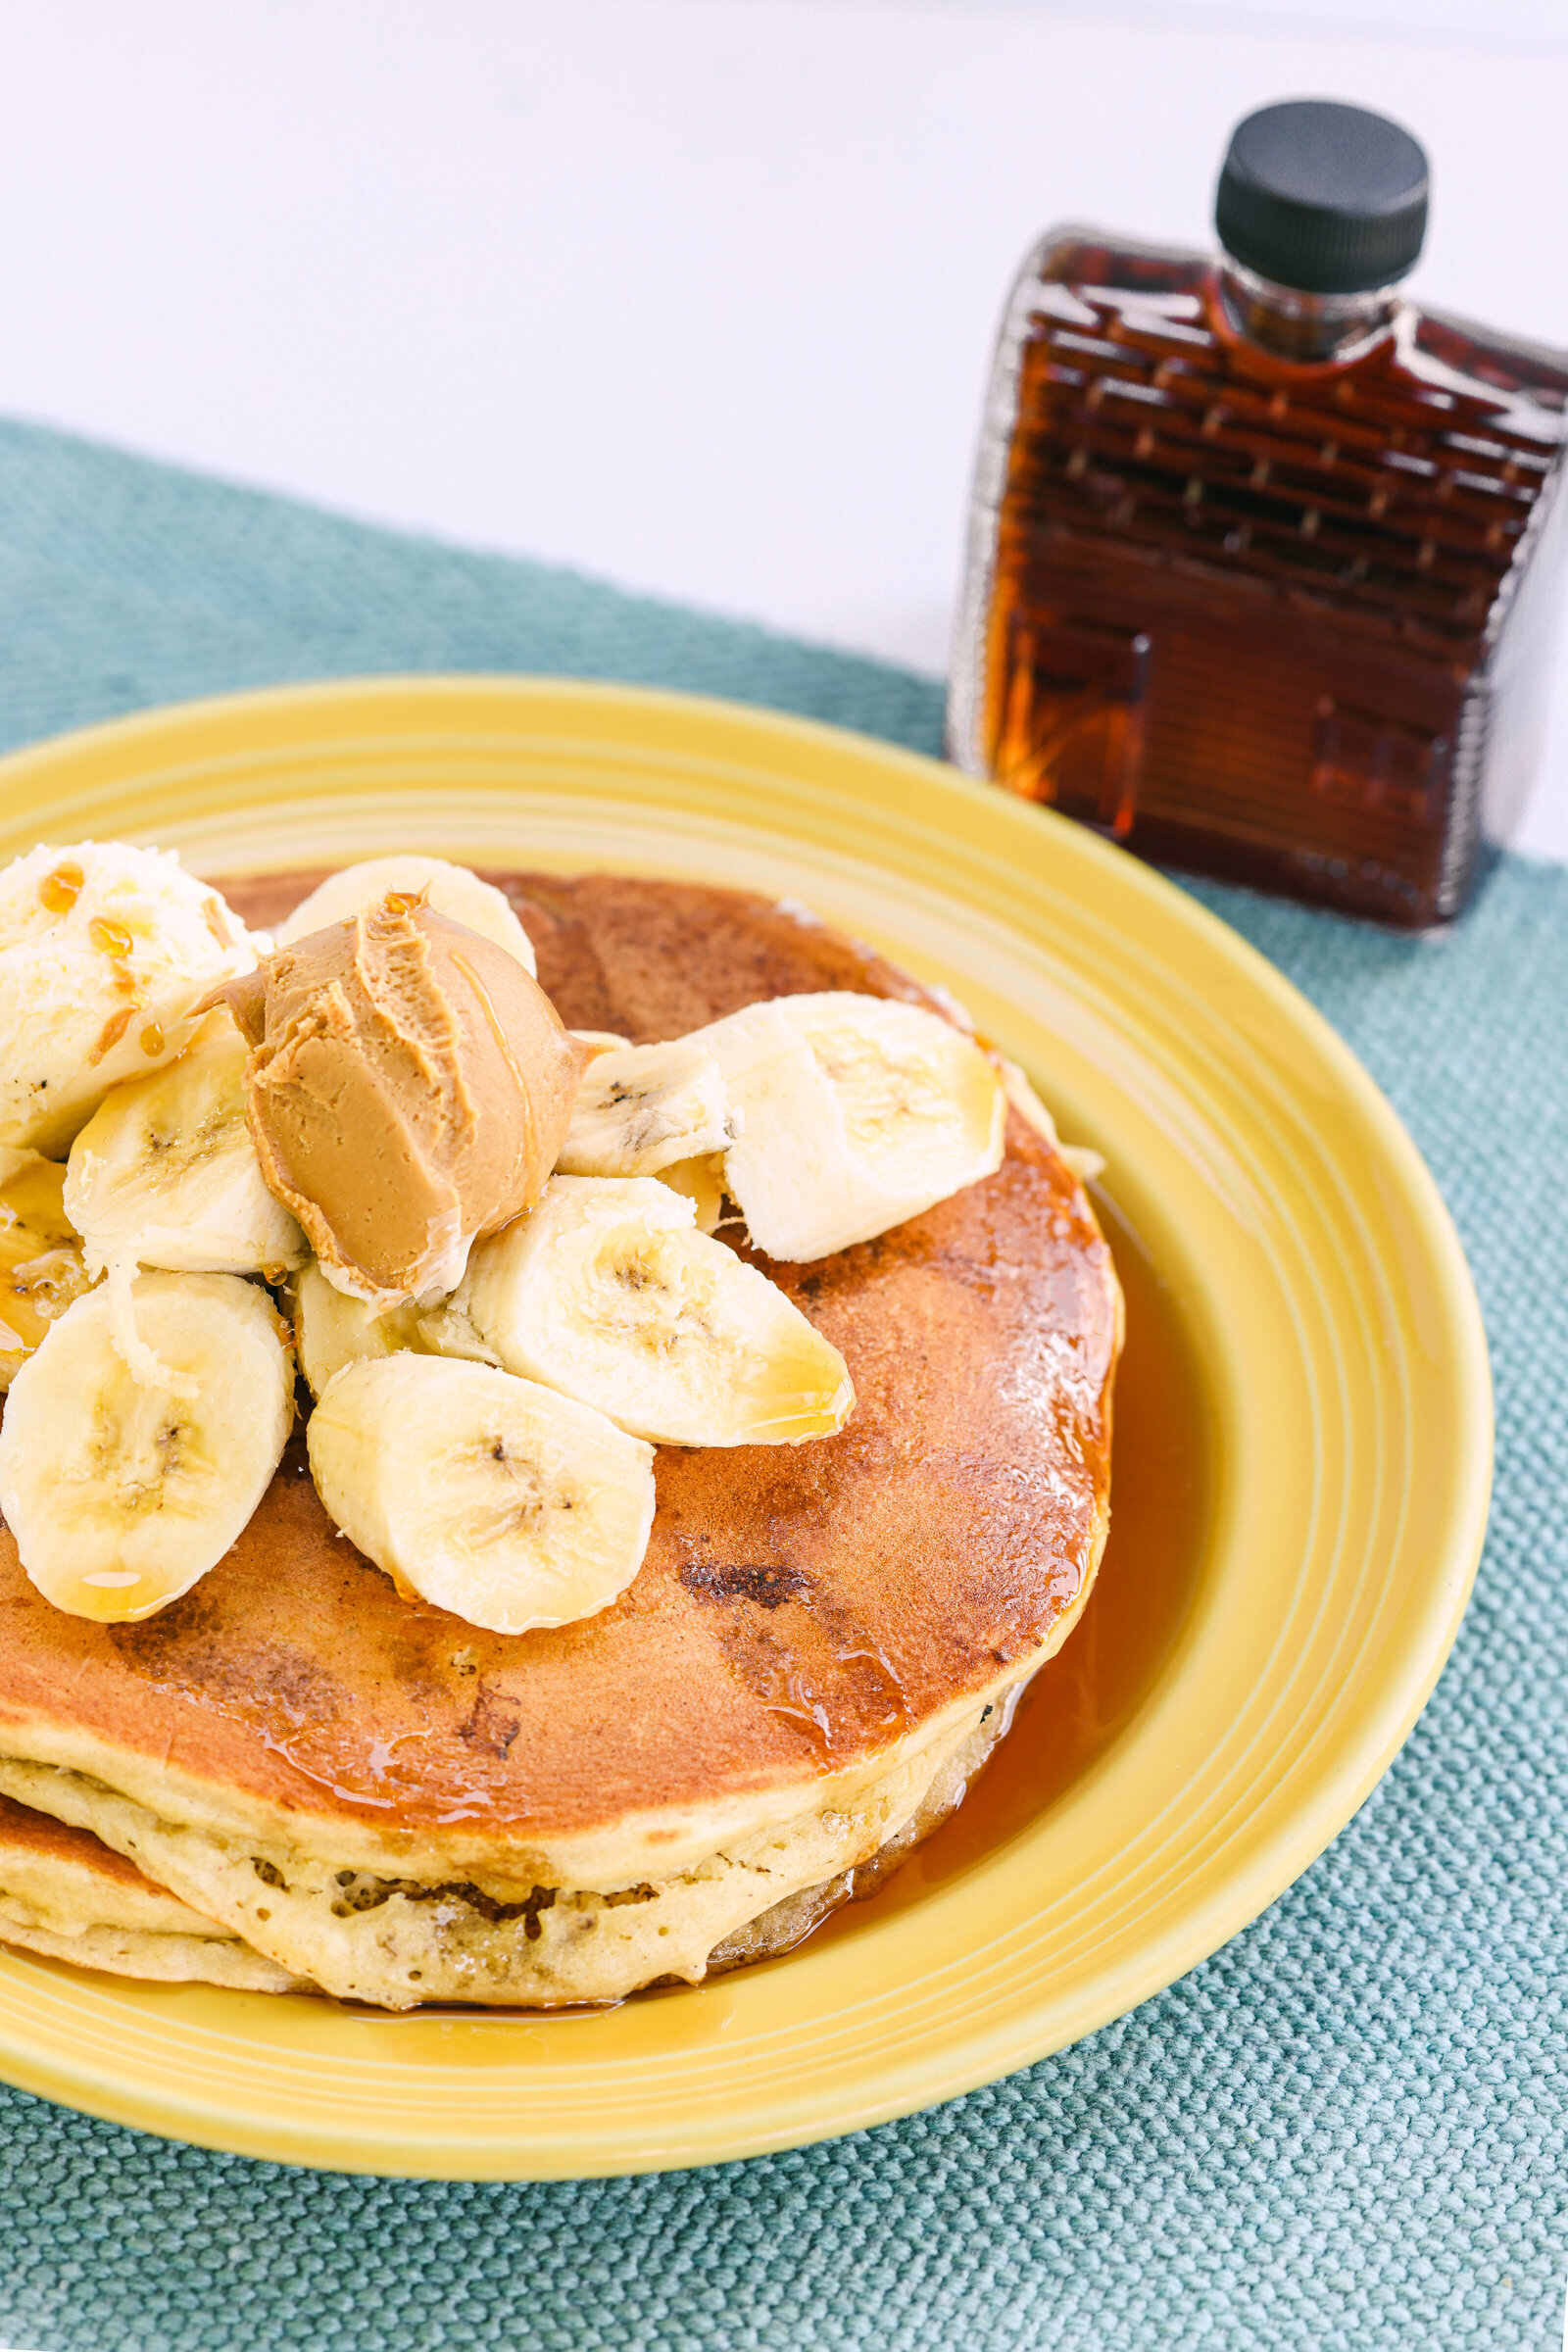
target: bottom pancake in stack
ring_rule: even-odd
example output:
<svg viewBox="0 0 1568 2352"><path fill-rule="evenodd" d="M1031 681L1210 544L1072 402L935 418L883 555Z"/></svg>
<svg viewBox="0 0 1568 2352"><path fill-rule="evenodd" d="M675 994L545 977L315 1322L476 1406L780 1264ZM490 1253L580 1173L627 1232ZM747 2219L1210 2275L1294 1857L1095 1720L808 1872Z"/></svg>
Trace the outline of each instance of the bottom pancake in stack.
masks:
<svg viewBox="0 0 1568 2352"><path fill-rule="evenodd" d="M546 2006L602 2000L785 1950L839 1902L866 1891L959 1802L1033 1673L1067 1635L1089 1595L1108 1524L1110 1390L1121 1330L1116 1276L1081 1185L1042 1121L1012 1113L1000 1170L880 1237L806 1266L755 1259L845 1355L858 1402L839 1435L804 1446L659 1448L655 1530L635 1583L599 1615L514 1637L485 1632L398 1592L332 1528L296 1442L233 1550L185 1597L141 1622L102 1625L51 1609L0 1541L0 1938L89 1965L276 1990L307 1984L391 2009L436 2000ZM540 980L568 1025L648 1041L678 1036L758 1000L830 989L933 1001L882 960L786 906L673 882L498 875L535 943ZM276 920L320 878L297 874L230 885L229 902L253 924Z"/></svg>

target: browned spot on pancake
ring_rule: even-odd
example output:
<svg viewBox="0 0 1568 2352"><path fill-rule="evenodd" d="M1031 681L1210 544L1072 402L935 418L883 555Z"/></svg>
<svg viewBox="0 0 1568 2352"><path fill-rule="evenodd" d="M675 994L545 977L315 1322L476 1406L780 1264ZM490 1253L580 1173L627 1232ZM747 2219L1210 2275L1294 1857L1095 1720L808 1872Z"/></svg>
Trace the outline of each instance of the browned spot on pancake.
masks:
<svg viewBox="0 0 1568 2352"><path fill-rule="evenodd" d="M280 1716L294 1726L335 1718L349 1703L349 1692L303 1650L283 1639L235 1643L232 1626L211 1607L198 1612L195 1626L181 1621L182 1602L152 1618L135 1624L108 1627L108 1639L119 1655L149 1681L173 1690L199 1688L207 1696L227 1706L253 1710L257 1720Z"/></svg>
<svg viewBox="0 0 1568 2352"><path fill-rule="evenodd" d="M755 1564L723 1564L693 1558L679 1569L680 1580L687 1590L703 1597L718 1600L748 1599L768 1610L777 1609L784 1601L809 1599L811 1581L800 1571L791 1567Z"/></svg>
<svg viewBox="0 0 1568 2352"><path fill-rule="evenodd" d="M505 1757L521 1727L521 1715L517 1706L492 1688L481 1686L476 1694L468 1720L460 1729L458 1737L471 1747L479 1748L499 1757Z"/></svg>

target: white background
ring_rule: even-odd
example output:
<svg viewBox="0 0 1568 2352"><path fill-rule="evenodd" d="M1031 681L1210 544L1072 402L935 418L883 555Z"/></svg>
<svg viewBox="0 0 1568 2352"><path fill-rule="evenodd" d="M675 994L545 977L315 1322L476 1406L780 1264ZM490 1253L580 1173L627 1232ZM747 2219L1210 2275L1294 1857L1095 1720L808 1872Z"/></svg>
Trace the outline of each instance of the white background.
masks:
<svg viewBox="0 0 1568 2352"><path fill-rule="evenodd" d="M1079 216L1164 239L1207 242L1214 172L1233 121L1277 95L1341 95L1395 113L1422 136L1435 162L1434 222L1413 292L1518 331L1568 345L1568 9L1563 0L1258 0L1057 8L1039 0L0 0L0 407L385 521L535 557L939 671L944 667L970 465L995 318L1022 250L1050 220ZM1551 750L1523 842L1568 858L1568 693L1559 692Z"/></svg>

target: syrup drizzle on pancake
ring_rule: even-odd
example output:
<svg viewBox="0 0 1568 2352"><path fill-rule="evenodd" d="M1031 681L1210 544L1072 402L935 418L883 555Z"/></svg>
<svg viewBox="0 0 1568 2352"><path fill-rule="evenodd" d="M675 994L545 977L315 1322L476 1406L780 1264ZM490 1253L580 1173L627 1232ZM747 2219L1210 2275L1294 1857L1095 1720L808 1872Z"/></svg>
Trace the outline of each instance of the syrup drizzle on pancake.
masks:
<svg viewBox="0 0 1568 2352"><path fill-rule="evenodd" d="M425 1603L408 1603L332 1530L296 1456L288 1459L243 1538L201 1587L154 1620L108 1631L37 1606L1 1536L0 1711L59 1723L113 1751L162 1758L235 1800L444 1837L477 1854L501 1836L539 1840L731 1793L791 1787L867 1757L1038 1649L1079 1596L1098 1553L1108 1474L1108 1384L1118 1320L1108 1255L1076 1179L1034 1134L1016 1121L999 1173L889 1234L808 1268L759 1261L847 1356L861 1406L839 1436L800 1449L661 1449L656 1532L643 1572L621 1601L593 1619L517 1639L479 1634ZM765 996L847 987L926 1002L917 986L852 942L738 893L598 876L502 878L537 946L541 981L570 1027L611 1029L640 1042L680 1034ZM297 875L232 886L231 900L248 922L273 920L318 879Z"/></svg>

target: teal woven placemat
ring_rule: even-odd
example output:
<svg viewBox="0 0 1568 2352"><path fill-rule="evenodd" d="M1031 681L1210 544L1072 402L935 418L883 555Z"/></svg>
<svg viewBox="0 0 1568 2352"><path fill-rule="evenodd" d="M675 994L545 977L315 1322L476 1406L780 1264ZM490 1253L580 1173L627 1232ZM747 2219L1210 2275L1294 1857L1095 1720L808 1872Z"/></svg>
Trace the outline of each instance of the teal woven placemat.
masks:
<svg viewBox="0 0 1568 2352"><path fill-rule="evenodd" d="M411 2352L488 2346L559 2352L722 2352L871 2345L878 2352L992 2352L992 2347L1345 2352L1555 2345L1563 2303L1565 1736L1568 1408L1568 872L1506 858L1456 935L1407 944L1229 890L1201 893L1318 1003L1388 1089L1437 1174L1471 1255L1494 1352L1500 1443L1494 1526L1471 1612L1439 1690L1391 1775L1331 1849L1262 1920L1168 1992L1072 2051L927 2115L808 2151L681 2176L553 2186L422 2185L302 2173L180 2148L0 2090L0 2342L58 2352ZM298 677L411 669L544 670L667 684L796 710L936 752L940 689L905 672L615 593L571 575L398 537L25 427L0 425L0 747L163 700Z"/></svg>

